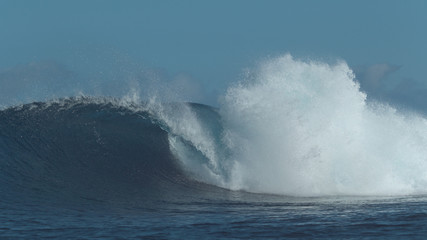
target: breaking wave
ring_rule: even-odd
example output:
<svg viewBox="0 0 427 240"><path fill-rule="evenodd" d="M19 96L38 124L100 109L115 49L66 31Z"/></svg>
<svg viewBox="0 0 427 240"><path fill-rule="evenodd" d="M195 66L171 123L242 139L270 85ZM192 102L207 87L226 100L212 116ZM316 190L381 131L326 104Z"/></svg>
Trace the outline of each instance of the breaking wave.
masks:
<svg viewBox="0 0 427 240"><path fill-rule="evenodd" d="M389 105L366 101L366 96L359 88L351 69L343 62L328 64L320 62L295 60L289 55L266 61L256 69L247 73L246 79L228 89L221 99L219 109L195 103L164 103L154 98L150 100L78 97L46 102L37 102L0 110L0 181L3 187L2 195L12 192L40 192L67 196L72 193L86 198L101 199L133 194L144 196L164 196L173 192L202 192L213 186L232 190L300 196L349 195L386 195L423 194L427 192L427 119L414 113L401 113Z"/></svg>

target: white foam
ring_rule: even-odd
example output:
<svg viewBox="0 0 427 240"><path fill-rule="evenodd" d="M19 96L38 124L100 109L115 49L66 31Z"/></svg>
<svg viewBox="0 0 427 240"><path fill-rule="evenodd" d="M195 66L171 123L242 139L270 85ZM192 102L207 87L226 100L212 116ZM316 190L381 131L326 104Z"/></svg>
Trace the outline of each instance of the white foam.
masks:
<svg viewBox="0 0 427 240"><path fill-rule="evenodd" d="M354 80L354 75L349 67L343 62L332 65L319 62L294 60L289 54L279 58L268 60L255 70L252 78L229 89L222 101L221 111L226 129L224 140L233 151L232 161L236 161L230 188L252 191L296 195L332 195L339 194L362 195L379 195L412 194L427 191L427 120L419 116L398 114L394 108L383 104L366 102L366 95L359 90L359 86Z"/></svg>
<svg viewBox="0 0 427 240"><path fill-rule="evenodd" d="M416 114L401 114L388 105L366 101L366 95L361 91L352 71L344 61L332 65L320 62L295 60L290 54L281 57L268 60L249 73L247 79L229 88L220 102L220 112L224 129L220 142L216 142L211 134L189 108L171 111L157 104L151 103L151 108L169 127L173 134L170 139L172 150L186 168L200 180L223 187L232 189L263 193L271 193L301 196L338 195L393 195L427 193L427 120ZM191 143L208 160L204 162L196 159L177 136ZM222 154L225 150L229 154Z"/></svg>

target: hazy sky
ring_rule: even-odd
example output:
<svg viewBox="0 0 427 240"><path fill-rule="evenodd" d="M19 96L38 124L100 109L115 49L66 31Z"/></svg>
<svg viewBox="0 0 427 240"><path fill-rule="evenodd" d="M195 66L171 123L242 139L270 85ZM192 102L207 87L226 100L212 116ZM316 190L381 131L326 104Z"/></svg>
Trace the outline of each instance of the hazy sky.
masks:
<svg viewBox="0 0 427 240"><path fill-rule="evenodd" d="M0 0L0 92L5 100L13 85L25 78L27 86L31 86L31 77L35 78L34 82L41 82L40 78L53 72L70 84L75 80L83 90L87 80L93 86L103 85L102 78L108 79L105 88L114 88L131 78L153 75L177 86L188 84L186 91L201 92L200 100L213 105L218 94L223 91L230 82L236 81L244 68L252 66L264 58L289 53L296 57L322 59L328 61L343 59L354 69L363 87L371 96L409 105L427 111L427 80L425 76L427 49L427 1L402 1L382 0L351 1L341 0L309 1L261 0L257 1L239 0L210 1L76 0Z"/></svg>

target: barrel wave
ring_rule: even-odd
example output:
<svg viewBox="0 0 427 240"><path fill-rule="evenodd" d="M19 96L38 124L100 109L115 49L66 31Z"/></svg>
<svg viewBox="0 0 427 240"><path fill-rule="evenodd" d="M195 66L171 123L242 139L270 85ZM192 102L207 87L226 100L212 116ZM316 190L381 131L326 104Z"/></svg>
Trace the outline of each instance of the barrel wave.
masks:
<svg viewBox="0 0 427 240"><path fill-rule="evenodd" d="M138 198L138 202L214 193L245 192L278 194L292 196L426 194L427 189L427 121L422 115L398 110L386 104L367 100L350 68L343 62L328 64L320 62L295 60L290 54L266 61L247 73L245 79L229 88L222 96L219 108L193 103L166 103L156 96L143 101L138 98L78 97L26 104L0 110L0 182L2 186L1 198L15 201L22 196L30 196L78 201L127 201Z"/></svg>
<svg viewBox="0 0 427 240"><path fill-rule="evenodd" d="M113 99L88 98L80 97L43 103L39 102L6 109L0 112L0 156L2 195L4 201L9 197L12 202L27 197L34 196L33 200L62 198L67 201L85 200L104 201L129 201L129 199L155 199L159 197L168 198L180 192L197 189L200 184L189 178L183 172L177 159L170 151L168 133L162 125L149 112L133 108L128 104L126 108Z"/></svg>

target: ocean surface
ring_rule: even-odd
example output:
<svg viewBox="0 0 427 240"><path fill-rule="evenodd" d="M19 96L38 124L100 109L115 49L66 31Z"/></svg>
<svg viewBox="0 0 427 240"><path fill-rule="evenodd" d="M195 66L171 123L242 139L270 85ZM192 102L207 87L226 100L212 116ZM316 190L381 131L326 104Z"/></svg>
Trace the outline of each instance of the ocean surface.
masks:
<svg viewBox="0 0 427 240"><path fill-rule="evenodd" d="M267 62L254 72L248 74L248 80L229 88L222 98L218 108L196 103L160 101L157 97L141 100L138 96L121 98L81 96L60 98L5 107L0 112L0 239L192 239L357 238L424 239L427 233L427 121L421 114L399 111L389 105L366 100L366 94L361 92L352 72L345 63L330 64L298 61L288 55Z"/></svg>

